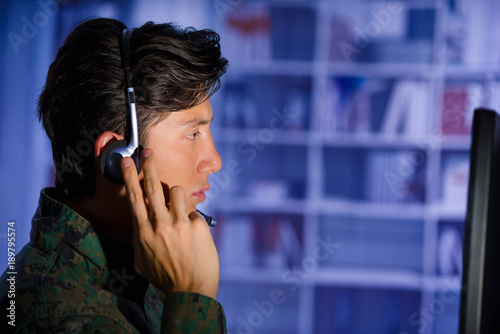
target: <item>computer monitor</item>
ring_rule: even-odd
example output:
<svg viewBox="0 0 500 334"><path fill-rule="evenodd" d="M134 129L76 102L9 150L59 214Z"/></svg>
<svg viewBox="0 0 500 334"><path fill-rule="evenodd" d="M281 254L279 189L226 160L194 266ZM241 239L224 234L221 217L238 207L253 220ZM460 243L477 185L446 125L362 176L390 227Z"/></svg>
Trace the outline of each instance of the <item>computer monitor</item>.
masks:
<svg viewBox="0 0 500 334"><path fill-rule="evenodd" d="M467 214L466 219L463 257L464 261L462 280L462 288L460 312L460 334L471 334L500 333L500 189L500 116L494 111L481 108L474 110L472 133L472 144L470 154L470 171Z"/></svg>

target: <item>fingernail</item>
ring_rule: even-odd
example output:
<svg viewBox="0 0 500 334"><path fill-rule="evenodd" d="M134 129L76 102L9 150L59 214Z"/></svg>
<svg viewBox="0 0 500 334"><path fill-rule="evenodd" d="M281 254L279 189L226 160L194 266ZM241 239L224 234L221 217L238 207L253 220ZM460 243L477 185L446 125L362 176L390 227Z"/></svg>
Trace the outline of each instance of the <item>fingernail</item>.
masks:
<svg viewBox="0 0 500 334"><path fill-rule="evenodd" d="M129 167L131 164L132 159L128 158L125 158L121 160L121 163L123 167Z"/></svg>
<svg viewBox="0 0 500 334"><path fill-rule="evenodd" d="M144 149L141 154L142 156L142 158L146 158L150 156L151 156L152 151L150 150L152 149Z"/></svg>

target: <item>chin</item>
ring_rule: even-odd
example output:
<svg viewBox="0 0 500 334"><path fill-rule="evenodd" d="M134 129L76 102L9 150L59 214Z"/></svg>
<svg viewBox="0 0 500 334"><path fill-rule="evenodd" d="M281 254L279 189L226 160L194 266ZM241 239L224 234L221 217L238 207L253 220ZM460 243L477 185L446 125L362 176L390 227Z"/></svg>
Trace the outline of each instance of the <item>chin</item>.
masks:
<svg viewBox="0 0 500 334"><path fill-rule="evenodd" d="M188 205L187 203L186 207L186 211L188 215L189 215L191 212L196 211L196 206L197 204L192 205L194 204Z"/></svg>

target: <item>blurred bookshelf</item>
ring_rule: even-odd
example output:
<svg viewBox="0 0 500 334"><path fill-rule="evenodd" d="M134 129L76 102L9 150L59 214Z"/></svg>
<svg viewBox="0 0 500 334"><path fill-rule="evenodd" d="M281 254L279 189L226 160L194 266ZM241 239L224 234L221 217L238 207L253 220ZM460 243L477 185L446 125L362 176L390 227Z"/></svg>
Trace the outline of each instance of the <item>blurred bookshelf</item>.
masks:
<svg viewBox="0 0 500 334"><path fill-rule="evenodd" d="M481 23L485 10L472 10L468 1L310 1L258 0L228 2L224 9L212 7L214 29L220 33L223 52L231 64L220 92L211 99L214 110L213 135L224 163L222 170L213 177L206 207L220 222L213 232L221 260L221 281L219 297L226 310L229 333L457 333L461 274L461 251L466 207L471 118L473 107L484 106L500 110L500 52L494 56L467 52L474 44L469 35L482 27L487 34L488 25ZM487 0L482 6L499 6Z"/></svg>

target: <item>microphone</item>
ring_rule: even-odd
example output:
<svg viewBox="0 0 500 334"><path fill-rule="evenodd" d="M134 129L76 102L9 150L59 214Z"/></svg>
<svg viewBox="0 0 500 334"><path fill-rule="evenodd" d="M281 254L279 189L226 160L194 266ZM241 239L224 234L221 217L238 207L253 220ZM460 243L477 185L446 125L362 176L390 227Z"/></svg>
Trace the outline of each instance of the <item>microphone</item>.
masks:
<svg viewBox="0 0 500 334"><path fill-rule="evenodd" d="M197 212L201 214L206 221L209 226L212 227L216 226L217 225L217 221L216 218L209 216L205 214L199 210L196 210Z"/></svg>

